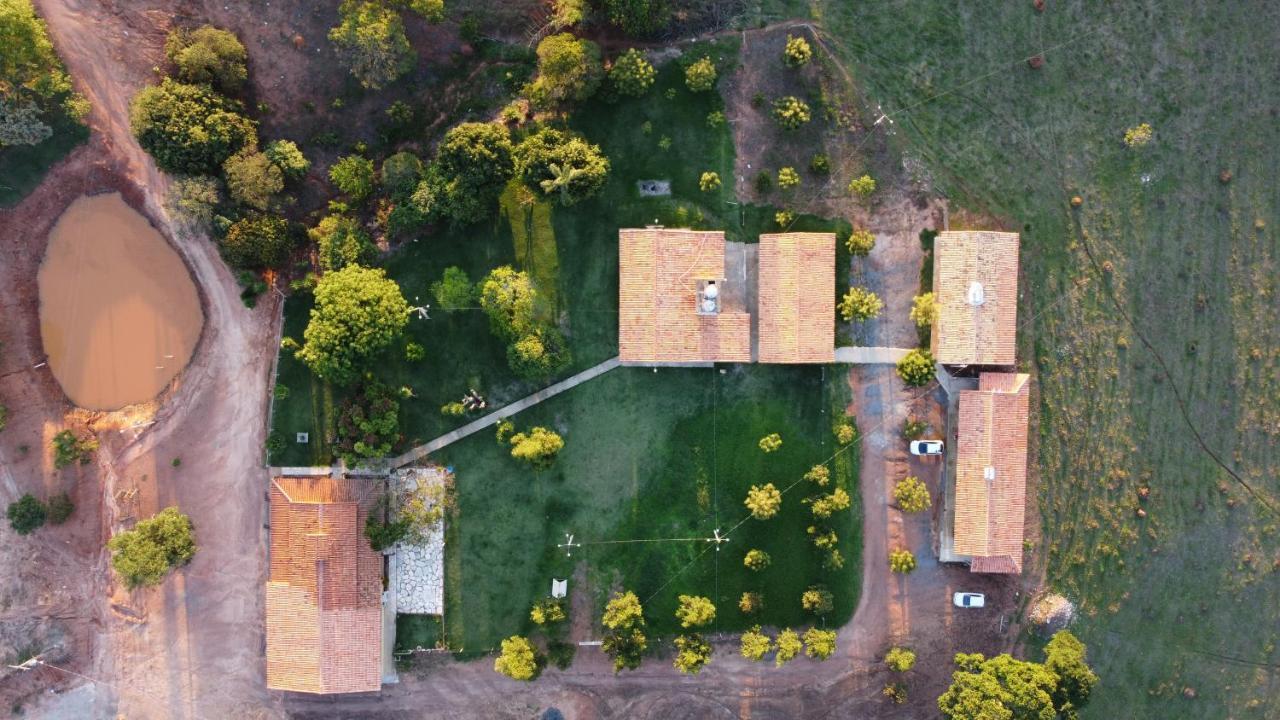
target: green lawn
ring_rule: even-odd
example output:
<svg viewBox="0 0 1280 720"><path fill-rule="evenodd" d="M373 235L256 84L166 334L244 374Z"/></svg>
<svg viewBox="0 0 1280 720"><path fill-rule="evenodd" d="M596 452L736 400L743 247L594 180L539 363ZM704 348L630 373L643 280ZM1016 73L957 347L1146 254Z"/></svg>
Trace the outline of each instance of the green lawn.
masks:
<svg viewBox="0 0 1280 720"><path fill-rule="evenodd" d="M961 5L941 0L916 0L890 5L821 1L814 11L868 96L894 118L901 147L924 160L953 204L1001 218L1023 236L1022 366L1037 373L1040 498L1044 535L1039 551L1050 585L1080 604L1078 628L1103 679L1083 717L1276 717L1280 712L1274 669L1280 658L1280 535L1274 507L1280 507L1280 328L1276 290L1280 209L1280 130L1274 49L1280 38L1280 10L1268 4L1140 3L1052 3L1040 14L1028 2ZM1155 128L1153 143L1130 150L1121 142L1125 129L1146 121ZM1145 519L1137 517L1140 487L1150 487ZM1025 58L1044 52L1044 67L1031 69ZM1084 199L1078 211L1067 204L1074 194Z"/></svg>
<svg viewBox="0 0 1280 720"><path fill-rule="evenodd" d="M822 581L837 595L836 610L825 619L828 625L841 625L851 614L858 597L861 513L858 506L828 523L841 537L840 549L848 561L840 572L824 572L805 532L812 515L801 501L811 490L802 482L784 496L782 513L769 521L748 520L742 501L750 485L772 482L782 490L835 452L831 411L844 406L845 384L822 367L737 366L723 375L713 369L618 369L516 416L517 428L548 425L563 433L567 445L553 468L538 474L515 462L486 432L447 447L436 459L455 467L459 492L458 516L451 522L450 555L457 563L446 572L446 634L451 646L469 653L486 651L510 634L529 631L528 605L549 592L551 577L572 577L576 562L586 561L598 610L613 584L636 591L645 605L649 626L659 635L678 630L672 614L679 593L713 596L719 608L716 630L737 630L752 624L797 625L807 622L798 600L803 588ZM849 448L833 466L833 480L856 496L856 448ZM743 590L763 591L767 610L755 620L742 615L735 606ZM733 533L718 554L705 540L595 544L601 541L710 537L717 527ZM773 566L758 575L745 569L740 560L752 546L771 553ZM783 435L783 449L766 456L756 445L770 431ZM583 544L569 559L556 546L569 531Z"/></svg>
<svg viewBox="0 0 1280 720"><path fill-rule="evenodd" d="M90 132L86 126L60 114L50 122L54 132L50 138L35 146L13 146L0 149L0 207L9 207L15 205L39 185L49 168L77 146L87 141Z"/></svg>

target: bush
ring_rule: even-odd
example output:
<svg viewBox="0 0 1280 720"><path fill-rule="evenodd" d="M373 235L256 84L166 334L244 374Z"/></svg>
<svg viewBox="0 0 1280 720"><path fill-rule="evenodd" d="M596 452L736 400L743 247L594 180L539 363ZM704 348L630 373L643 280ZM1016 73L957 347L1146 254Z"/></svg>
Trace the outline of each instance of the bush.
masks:
<svg viewBox="0 0 1280 720"><path fill-rule="evenodd" d="M562 205L569 206L599 193L607 179L611 165L598 146L587 143L582 137L563 131L545 127L527 137L514 148L513 159L515 172L531 190L546 195L554 195Z"/></svg>
<svg viewBox="0 0 1280 720"><path fill-rule="evenodd" d="M869 175L865 174L851 180L848 186L849 192L861 198L865 199L875 192L877 186L876 181Z"/></svg>
<svg viewBox="0 0 1280 720"><path fill-rule="evenodd" d="M257 270L280 267L287 261L294 244L295 238L288 222L280 217L265 215L251 215L232 224L221 243L222 253L229 264L236 268Z"/></svg>
<svg viewBox="0 0 1280 720"><path fill-rule="evenodd" d="M166 55L176 68L178 78L188 83L214 85L226 92L233 93L238 91L247 78L247 52L234 33L207 25L196 29L179 29L170 33L165 44Z"/></svg>
<svg viewBox="0 0 1280 720"><path fill-rule="evenodd" d="M348 155L339 159L329 170L329 178L339 190L357 202L364 200L372 193L376 180L374 165L369 159L354 155Z"/></svg>
<svg viewBox="0 0 1280 720"><path fill-rule="evenodd" d="M185 564L194 556L196 549L193 529L188 517L179 512L176 507L168 507L153 517L138 522L132 530L118 533L108 541L108 548L112 553L112 565L130 589L159 584L171 568Z"/></svg>
<svg viewBox="0 0 1280 720"><path fill-rule="evenodd" d="M908 649L899 647L894 647L889 650L885 658L885 662L889 669L895 672L908 672L914 665L916 660L916 656L914 652Z"/></svg>
<svg viewBox="0 0 1280 720"><path fill-rule="evenodd" d="M706 118L706 123L707 127L714 129L722 127L727 123L726 118L723 112L717 110L709 113Z"/></svg>
<svg viewBox="0 0 1280 720"><path fill-rule="evenodd" d="M544 427L533 427L528 434L524 433L517 433L510 437L509 441L512 446L511 457L525 462L535 469L545 469L550 467L558 454L564 447L564 442L560 435Z"/></svg>
<svg viewBox="0 0 1280 720"><path fill-rule="evenodd" d="M787 130L796 130L811 121L811 113L808 104L794 96L785 96L775 101L773 107L773 116L776 122L783 128Z"/></svg>
<svg viewBox="0 0 1280 720"><path fill-rule="evenodd" d="M783 57L784 64L788 67L796 68L808 64L812 58L812 51L810 46L806 40L802 37L794 37L789 34L787 36Z"/></svg>
<svg viewBox="0 0 1280 720"><path fill-rule="evenodd" d="M740 611L744 614L751 615L759 612L763 609L764 603L763 596L758 592L744 592L741 596L738 605Z"/></svg>
<svg viewBox="0 0 1280 720"><path fill-rule="evenodd" d="M811 504L811 510L815 517L822 519L826 519L836 512L847 510L851 505L851 496L842 488L836 487L831 494L818 496Z"/></svg>
<svg viewBox="0 0 1280 720"><path fill-rule="evenodd" d="M843 297L839 305L839 311L844 321L860 322L877 317L883 308L883 303L875 293L861 287L852 287Z"/></svg>
<svg viewBox="0 0 1280 720"><path fill-rule="evenodd" d="M713 651L711 646L704 640L700 634L695 634L677 636L674 641L677 652L672 665L683 674L697 674L709 660Z"/></svg>
<svg viewBox="0 0 1280 720"><path fill-rule="evenodd" d="M564 609L562 600L553 598L544 598L533 605L530 612L530 619L539 626L552 625L565 621L567 617Z"/></svg>
<svg viewBox="0 0 1280 720"><path fill-rule="evenodd" d="M44 503L30 494L24 494L16 501L10 504L7 509L7 516L12 529L20 535L27 535L44 525L48 514L48 510Z"/></svg>
<svg viewBox="0 0 1280 720"><path fill-rule="evenodd" d="M688 89L693 92L705 92L713 88L717 78L717 70L713 61L708 57L704 57L688 65L685 71L685 82Z"/></svg>
<svg viewBox="0 0 1280 720"><path fill-rule="evenodd" d="M582 101L590 97L599 87L603 74L600 51L595 43L585 39L580 39L569 33L562 33L549 36L540 41L536 50L538 61L536 79L525 88L525 93L534 106L549 107L568 101Z"/></svg>
<svg viewBox="0 0 1280 720"><path fill-rule="evenodd" d="M768 636L761 632L761 627L756 625L740 637L740 654L746 659L759 662L773 647L772 642Z"/></svg>
<svg viewBox="0 0 1280 720"><path fill-rule="evenodd" d="M775 656L775 666L780 667L793 659L798 655L802 648L800 636L793 629L787 628L778 634L776 642L777 652Z"/></svg>
<svg viewBox="0 0 1280 720"><path fill-rule="evenodd" d="M852 443L857 437L857 433L853 425L847 422L842 422L835 427L834 432L838 443L843 446Z"/></svg>
<svg viewBox="0 0 1280 720"><path fill-rule="evenodd" d="M722 185L719 175L715 172L708 171L701 174L699 181L699 186L702 191L707 192L714 191L720 189Z"/></svg>
<svg viewBox="0 0 1280 720"><path fill-rule="evenodd" d="M512 342L527 335L537 327L533 315L533 309L536 293L526 272L514 270L511 266L500 266L491 271L478 286L479 303L490 319L491 328L496 335Z"/></svg>
<svg viewBox="0 0 1280 720"><path fill-rule="evenodd" d="M405 344L404 351L405 361L413 363L420 362L426 358L426 351L423 345L416 342L409 342Z"/></svg>
<svg viewBox="0 0 1280 720"><path fill-rule="evenodd" d="M566 341L557 329L550 327L541 327L508 346L508 361L511 368L518 376L528 379L544 379L562 370L570 364L571 360Z"/></svg>
<svg viewBox="0 0 1280 720"><path fill-rule="evenodd" d="M376 257L377 251L370 237L357 220L345 215L329 215L322 218L316 227L308 231L309 237L317 244L320 267L326 271L336 271L350 266L367 264Z"/></svg>
<svg viewBox="0 0 1280 720"><path fill-rule="evenodd" d="M645 94L654 83L656 78L656 71L640 51L632 47L620 55L609 70L609 77L615 89L622 95L637 96Z"/></svg>
<svg viewBox="0 0 1280 720"><path fill-rule="evenodd" d="M846 242L846 246L852 255L859 257L866 257L874 249L875 243L875 236L867 230L860 229L851 233Z"/></svg>
<svg viewBox="0 0 1280 720"><path fill-rule="evenodd" d="M803 635L806 656L819 660L824 660L830 657L836 650L837 633L833 630L821 630L817 628L810 628Z"/></svg>
<svg viewBox="0 0 1280 720"><path fill-rule="evenodd" d="M501 652L494 662L494 670L512 679L520 681L531 681L537 678L544 662L528 639L520 636L512 636L501 641Z"/></svg>
<svg viewBox="0 0 1280 720"><path fill-rule="evenodd" d="M65 522L74 513L75 505L67 493L60 493L51 497L48 502L48 519L51 524L55 525L59 525Z"/></svg>
<svg viewBox="0 0 1280 720"><path fill-rule="evenodd" d="M744 566L754 571L760 571L765 569L771 564L771 557L767 552L757 549L751 549L745 554L743 562Z"/></svg>
<svg viewBox="0 0 1280 720"><path fill-rule="evenodd" d="M830 482L830 472L827 465L814 465L803 477L806 481L812 482L820 487L824 487Z"/></svg>
<svg viewBox="0 0 1280 720"><path fill-rule="evenodd" d="M442 278L431 285L431 293L438 303L443 309L452 311L469 307L475 302L475 289L466 272L460 267L452 266L445 269Z"/></svg>
<svg viewBox="0 0 1280 720"><path fill-rule="evenodd" d="M311 164L295 143L288 140L274 140L266 146L264 153L271 162L276 165L287 178L294 179L300 179L309 171Z"/></svg>
<svg viewBox="0 0 1280 720"><path fill-rule="evenodd" d="M762 486L752 485L744 502L745 506L750 510L753 517L759 520L769 519L776 515L780 507L781 501L781 494L771 482Z"/></svg>
<svg viewBox="0 0 1280 720"><path fill-rule="evenodd" d="M909 317L919 329L930 327L936 321L938 309L934 294L931 291L914 297L912 309L910 310Z"/></svg>
<svg viewBox="0 0 1280 720"><path fill-rule="evenodd" d="M181 220L207 228L213 220L216 207L221 201L218 178L206 176L182 176L174 179L166 199L165 205L170 214Z"/></svg>
<svg viewBox="0 0 1280 720"><path fill-rule="evenodd" d="M92 458L93 454L98 448L98 441L91 437L81 439L69 430L62 430L53 437L51 442L54 452L54 464L56 469L61 469L72 464L88 465Z"/></svg>
<svg viewBox="0 0 1280 720"><path fill-rule="evenodd" d="M802 606L805 611L818 615L824 615L832 611L833 607L834 597L832 593L823 586L811 586L802 593Z"/></svg>
<svg viewBox="0 0 1280 720"><path fill-rule="evenodd" d="M900 378L910 387L921 387L933 380L935 373L935 362L929 351L921 349L913 349L897 363L896 371Z"/></svg>
<svg viewBox="0 0 1280 720"><path fill-rule="evenodd" d="M610 22L621 29L627 34L635 36L643 36L651 34L665 27L670 13L668 0L601 0L604 10Z"/></svg>
<svg viewBox="0 0 1280 720"><path fill-rule="evenodd" d="M827 154L818 153L813 156L810 161L809 168L812 173L820 175L826 175L830 173L830 162Z"/></svg>
<svg viewBox="0 0 1280 720"><path fill-rule="evenodd" d="M784 209L776 212L774 217L776 225L781 229L787 229L795 219L795 214L792 210Z"/></svg>
<svg viewBox="0 0 1280 720"><path fill-rule="evenodd" d="M799 186L801 182L801 177L793 167L783 167L778 172L778 187L785 190Z"/></svg>
<svg viewBox="0 0 1280 720"><path fill-rule="evenodd" d="M1138 125L1127 129L1124 134L1124 141L1126 145L1131 148L1138 148L1147 145L1153 138L1153 129L1151 125L1147 123L1142 123Z"/></svg>
<svg viewBox="0 0 1280 720"><path fill-rule="evenodd" d="M710 599L701 596L679 595L678 600L679 604L674 616L681 621L682 628L699 627L706 625L714 620L716 615L716 608Z"/></svg>
<svg viewBox="0 0 1280 720"><path fill-rule="evenodd" d="M235 201L259 210L267 210L273 196L284 188L283 173L266 155L251 148L246 148L227 159L223 165L223 169L229 193Z"/></svg>
<svg viewBox="0 0 1280 720"><path fill-rule="evenodd" d="M912 418L908 418L903 422L902 434L905 439L910 440L915 440L921 438L930 426L928 422Z"/></svg>
<svg viewBox="0 0 1280 720"><path fill-rule="evenodd" d="M145 151L151 154L160 168L171 173L204 174L217 171L228 158L243 148L254 146L257 142L255 123L243 115L240 103L220 95L207 86L185 84L166 78L160 85L146 87L133 97L130 107L130 120L133 133Z"/></svg>
<svg viewBox="0 0 1280 720"><path fill-rule="evenodd" d="M768 453L774 452L782 447L782 440L780 434L776 433L772 433L760 439L758 445L763 452Z"/></svg>
<svg viewBox="0 0 1280 720"><path fill-rule="evenodd" d="M350 464L355 465L367 459L375 459L387 456L401 437L399 430L399 402L395 393L382 383L371 382L342 403L338 413L334 445L340 457Z"/></svg>
<svg viewBox="0 0 1280 720"><path fill-rule="evenodd" d="M420 159L413 153L406 151L400 151L386 158L383 162L381 168L381 182L388 192L397 197L406 196L412 193L422 178L424 167Z"/></svg>
<svg viewBox="0 0 1280 720"><path fill-rule="evenodd" d="M317 376L341 385L349 384L359 377L369 359L398 340L408 321L409 307L395 281L387 278L384 270L352 266L323 275L315 289L315 304L311 311L309 323L304 332L305 344L296 354Z"/></svg>
<svg viewBox="0 0 1280 720"><path fill-rule="evenodd" d="M547 660L558 669L565 670L571 666L576 653L576 645L571 643L556 639L552 639L548 644Z"/></svg>
<svg viewBox="0 0 1280 720"><path fill-rule="evenodd" d="M460 417L466 414L466 407L461 401L451 401L441 406L440 410L441 414L447 417Z"/></svg>
<svg viewBox="0 0 1280 720"><path fill-rule="evenodd" d="M930 507L931 503L930 494L926 486L918 477L909 476L896 483L893 492L894 501L903 512L910 513L922 512Z"/></svg>
<svg viewBox="0 0 1280 720"><path fill-rule="evenodd" d="M412 69L415 59L413 49L405 33L403 23L398 13L381 2L346 0L339 6L340 24L330 30L328 37L334 43L339 61L350 69L353 76L367 89L377 90Z"/></svg>
<svg viewBox="0 0 1280 720"><path fill-rule="evenodd" d="M889 552L889 566L891 571L896 573L905 574L912 572L917 566L917 562L914 555L911 551L904 549L897 549Z"/></svg>
<svg viewBox="0 0 1280 720"><path fill-rule="evenodd" d="M428 217L442 216L458 223L474 222L486 216L513 173L512 146L509 133L505 127L488 123L463 123L449 130L437 150L434 164L427 169L425 176L412 196L414 205Z"/></svg>
<svg viewBox="0 0 1280 720"><path fill-rule="evenodd" d="M772 176L764 170L756 174L754 181L754 186L757 193L766 194L772 190L773 182Z"/></svg>

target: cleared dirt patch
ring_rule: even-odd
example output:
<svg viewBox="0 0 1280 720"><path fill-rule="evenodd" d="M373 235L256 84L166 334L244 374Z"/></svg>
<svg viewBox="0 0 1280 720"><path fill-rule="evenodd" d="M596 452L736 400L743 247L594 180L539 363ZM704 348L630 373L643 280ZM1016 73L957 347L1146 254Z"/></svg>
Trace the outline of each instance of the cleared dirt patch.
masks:
<svg viewBox="0 0 1280 720"><path fill-rule="evenodd" d="M46 256L39 273L41 336L50 367L69 398L80 407L96 410L112 410L154 398L187 365L204 321L196 289L182 260L147 219L128 206L119 193L80 197L70 204L51 231Z"/></svg>

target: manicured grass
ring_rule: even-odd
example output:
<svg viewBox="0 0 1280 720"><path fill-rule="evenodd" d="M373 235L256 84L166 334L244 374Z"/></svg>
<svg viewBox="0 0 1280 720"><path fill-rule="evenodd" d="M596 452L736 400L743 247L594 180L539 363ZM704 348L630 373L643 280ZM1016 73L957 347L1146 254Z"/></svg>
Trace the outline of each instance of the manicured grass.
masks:
<svg viewBox="0 0 1280 720"><path fill-rule="evenodd" d="M49 122L54 132L50 138L35 146L13 146L0 149L0 207L8 207L16 204L30 193L42 180L49 168L75 148L88 140L90 130L84 125L60 114Z"/></svg>
<svg viewBox="0 0 1280 720"><path fill-rule="evenodd" d="M825 582L836 595L836 610L824 619L829 626L848 619L859 595L860 507L827 522L839 534L847 565L836 573L822 570L804 529L811 523L808 507L800 502L811 490L802 482L784 495L781 514L768 521L749 520L742 502L750 485L771 482L782 489L796 482L807 469L835 454L831 408L843 408L845 387L836 375L820 367L737 366L722 375L715 369L618 369L515 417L518 429L543 424L563 433L567 445L553 468L538 474L515 462L488 432L447 447L437 459L456 468L459 494L451 551L460 561L460 581L446 584L446 632L450 646L468 653L487 651L508 634L529 631L528 606L549 592L552 577L572 578L577 562L586 562L598 611L614 583L637 592L646 605L646 617L654 634L670 634L679 628L672 615L679 593L713 596L719 608L716 630L736 630L753 624L796 625L807 622L798 596L810 583ZM833 479L856 496L856 448L850 447L833 466ZM747 589L763 591L767 610L756 619L746 618L735 608L740 594ZM742 555L753 546L769 551L773 566L758 575L742 567ZM731 538L718 554L705 540L623 543L611 541L711 537L717 527ZM766 456L756 445L770 431L783 435L783 449ZM570 531L583 545L569 559L556 547Z"/></svg>
<svg viewBox="0 0 1280 720"><path fill-rule="evenodd" d="M986 3L981 11L941 0L921 0L885 6L869 3L821 2L818 15L869 96L893 116L907 148L925 160L954 204L993 215L1022 232L1021 366L1037 372L1040 500L1044 534L1038 552L1050 585L1079 604L1082 618L1075 629L1090 647L1090 659L1103 679L1082 717L1271 717L1280 712L1272 668L1277 662L1280 578L1275 514L1230 474L1234 473L1274 507L1280 506L1280 328L1276 295L1280 143L1273 61L1280 19L1274 6L1175 2L1117 5L1050 3L1043 14L1027 3ZM1121 142L1125 129L1143 122L1156 129L1151 145L1131 150ZM1044 67L1032 70L1024 60L1043 51ZM1074 194L1085 201L1077 211L1067 203ZM1138 501L1140 487L1150 487L1150 499Z"/></svg>
<svg viewBox="0 0 1280 720"><path fill-rule="evenodd" d="M410 651L420 647L429 649L434 648L443 636L443 626L440 616L409 614L399 614L396 619L396 651Z"/></svg>

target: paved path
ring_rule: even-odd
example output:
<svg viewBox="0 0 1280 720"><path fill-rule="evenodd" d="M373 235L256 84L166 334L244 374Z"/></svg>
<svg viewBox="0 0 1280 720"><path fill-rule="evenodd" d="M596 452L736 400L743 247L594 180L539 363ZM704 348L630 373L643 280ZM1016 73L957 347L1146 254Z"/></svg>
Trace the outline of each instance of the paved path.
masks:
<svg viewBox="0 0 1280 720"><path fill-rule="evenodd" d="M493 425L528 408L609 371L619 366L619 359L615 357L547 387L515 402L509 404L492 413L436 438L422 445L416 446L403 454L389 460L389 466L395 468L407 466L452 443Z"/></svg>
<svg viewBox="0 0 1280 720"><path fill-rule="evenodd" d="M835 351L835 362L846 364L895 364L911 351L907 348L881 347L837 347Z"/></svg>

